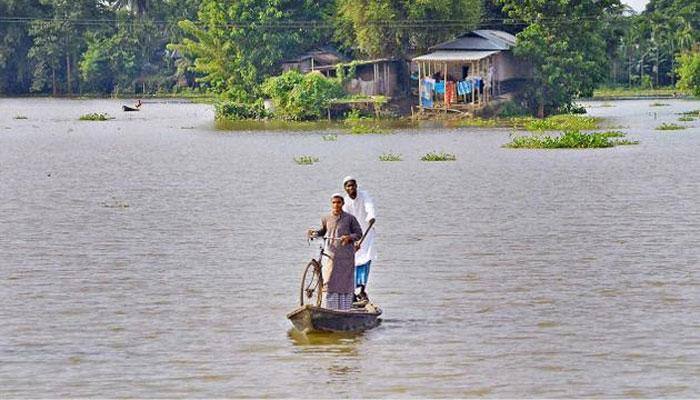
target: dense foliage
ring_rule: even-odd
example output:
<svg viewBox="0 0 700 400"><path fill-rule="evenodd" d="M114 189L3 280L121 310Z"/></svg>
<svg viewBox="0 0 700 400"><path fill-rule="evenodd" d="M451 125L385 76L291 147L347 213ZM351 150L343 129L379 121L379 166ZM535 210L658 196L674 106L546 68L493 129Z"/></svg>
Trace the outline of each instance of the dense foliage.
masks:
<svg viewBox="0 0 700 400"><path fill-rule="evenodd" d="M177 21L194 14L199 6L199 0L87 0L83 1L61 0L0 0L0 94L51 93L55 95L74 94L84 92L100 92L109 93L118 90L129 93L144 91L171 90L175 84L188 85L186 77L176 75L176 59L164 49L167 42L182 37L175 25Z"/></svg>
<svg viewBox="0 0 700 400"><path fill-rule="evenodd" d="M321 46L333 45L351 59L409 57L458 34L477 28L499 29L517 34L518 44L514 52L533 66L533 82L525 87L522 104L541 115L570 110L574 98L589 95L596 85L609 84L651 88L671 84L698 94L698 54L700 43L700 3L696 0L650 0L644 13L636 14L616 0L212 0L0 0L0 95L36 93L71 95L85 93L118 94L172 92L193 89L223 95L232 114L255 115L258 109L238 108L271 91L260 84L281 72L281 62ZM286 97L276 94L285 118L304 119L316 117L329 98L314 91L335 91L335 85L311 76ZM354 77L354 63L339 71L340 79ZM521 110L512 107L503 112L517 115ZM303 79L290 76L276 82L284 88L284 79Z"/></svg>
<svg viewBox="0 0 700 400"><path fill-rule="evenodd" d="M700 3L696 0L650 0L642 14L630 16L621 21L622 35L620 40L611 55L613 61L609 75L611 84L624 84L631 87L652 88L665 85L675 85L677 76L677 68L676 59L679 54L689 51L700 43Z"/></svg>
<svg viewBox="0 0 700 400"><path fill-rule="evenodd" d="M679 88L691 91L696 96L700 97L700 51L696 51L692 52L687 52L678 56L679 66L678 72L680 79L678 83Z"/></svg>
<svg viewBox="0 0 700 400"><path fill-rule="evenodd" d="M456 34L475 29L480 20L482 12L482 0L407 0L403 1L383 0L338 0L336 19L336 38L347 48L357 48L360 54L369 57L406 56L410 50L424 51L430 46L452 38Z"/></svg>
<svg viewBox="0 0 700 400"><path fill-rule="evenodd" d="M269 78L263 83L262 88L263 93L272 99L275 107L275 115L281 118L293 120L301 120L316 119L324 115L331 101L344 96L344 91L338 80L326 78L319 73L310 73L305 75L293 70L278 76Z"/></svg>
<svg viewBox="0 0 700 400"><path fill-rule="evenodd" d="M606 66L608 61L606 39L612 18L621 16L623 8L619 0L578 0L538 1L500 0L504 10L512 17L525 22L527 26L524 30L516 35L517 43L514 53L532 65L532 84L525 88L524 98L531 110L541 116L558 112L563 107L568 107L577 96L591 95L596 84L605 78L607 70Z"/></svg>

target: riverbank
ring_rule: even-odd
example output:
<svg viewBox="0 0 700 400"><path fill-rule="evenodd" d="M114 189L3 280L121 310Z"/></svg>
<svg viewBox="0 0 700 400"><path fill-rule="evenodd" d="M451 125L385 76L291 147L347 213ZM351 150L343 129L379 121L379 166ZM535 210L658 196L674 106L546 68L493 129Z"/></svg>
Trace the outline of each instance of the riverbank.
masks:
<svg viewBox="0 0 700 400"><path fill-rule="evenodd" d="M603 87L595 89L592 97L588 98L582 98L581 101L592 100L621 100L644 99L687 98L692 98L691 93L676 88L668 87L641 89L637 87L633 88L623 87Z"/></svg>

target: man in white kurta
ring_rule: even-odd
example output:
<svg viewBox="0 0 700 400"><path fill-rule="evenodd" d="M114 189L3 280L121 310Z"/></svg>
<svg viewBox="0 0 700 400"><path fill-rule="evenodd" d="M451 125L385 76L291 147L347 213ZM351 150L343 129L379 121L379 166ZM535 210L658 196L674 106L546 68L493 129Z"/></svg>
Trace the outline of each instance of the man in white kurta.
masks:
<svg viewBox="0 0 700 400"><path fill-rule="evenodd" d="M375 232L372 226L376 218L375 207L373 201L369 194L365 191L357 189L357 181L354 177L348 176L343 179L343 186L346 193L343 211L353 215L359 222L363 232L366 232L366 236L360 247L355 254L355 280L356 288L361 288L357 299L362 300L367 300L366 287L372 261L376 259Z"/></svg>

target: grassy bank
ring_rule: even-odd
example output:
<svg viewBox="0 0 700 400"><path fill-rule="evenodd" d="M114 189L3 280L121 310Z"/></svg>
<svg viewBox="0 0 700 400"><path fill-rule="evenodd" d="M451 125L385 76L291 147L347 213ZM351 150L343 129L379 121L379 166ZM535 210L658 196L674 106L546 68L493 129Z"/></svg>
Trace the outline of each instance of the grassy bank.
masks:
<svg viewBox="0 0 700 400"><path fill-rule="evenodd" d="M671 97L687 96L690 94L677 88L665 87L650 89L652 88L643 88L635 87L631 88L625 87L603 87L601 88L595 89L591 99L598 100L621 98L631 98L664 97L672 98Z"/></svg>

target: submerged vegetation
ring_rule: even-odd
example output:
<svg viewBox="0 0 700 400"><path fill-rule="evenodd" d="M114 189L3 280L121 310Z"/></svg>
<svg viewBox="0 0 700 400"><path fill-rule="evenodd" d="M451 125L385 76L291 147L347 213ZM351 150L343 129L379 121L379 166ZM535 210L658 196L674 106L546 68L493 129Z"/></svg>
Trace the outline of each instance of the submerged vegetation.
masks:
<svg viewBox="0 0 700 400"><path fill-rule="evenodd" d="M568 148L573 149L596 148L603 148L612 147L618 145L627 145L638 144L638 142L625 139L617 139L625 136L624 132L612 131L596 133L583 133L575 130L573 131L565 131L559 136L538 135L528 136L518 136L513 138L512 141L504 145L504 147L511 148L546 149L557 149Z"/></svg>
<svg viewBox="0 0 700 400"><path fill-rule="evenodd" d="M382 161L391 162L398 161L402 161L402 157L401 154L389 152L385 152L379 156L379 160Z"/></svg>
<svg viewBox="0 0 700 400"><path fill-rule="evenodd" d="M84 121L105 121L110 120L115 118L106 113L88 113L90 114L85 114L81 116L80 116L79 120Z"/></svg>
<svg viewBox="0 0 700 400"><path fill-rule="evenodd" d="M654 129L663 131L674 130L679 130L686 129L686 127L685 126L672 123L663 123Z"/></svg>
<svg viewBox="0 0 700 400"><path fill-rule="evenodd" d="M299 165L311 165L315 163L319 162L319 158L313 156L306 155L302 156L294 157L294 161Z"/></svg>
<svg viewBox="0 0 700 400"><path fill-rule="evenodd" d="M444 152L437 152L434 151L427 153L421 157L421 161L455 161L457 157L453 154Z"/></svg>

